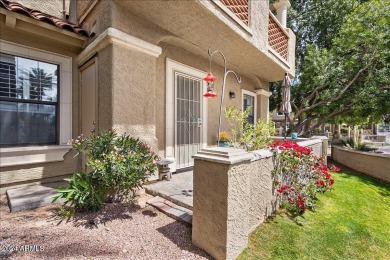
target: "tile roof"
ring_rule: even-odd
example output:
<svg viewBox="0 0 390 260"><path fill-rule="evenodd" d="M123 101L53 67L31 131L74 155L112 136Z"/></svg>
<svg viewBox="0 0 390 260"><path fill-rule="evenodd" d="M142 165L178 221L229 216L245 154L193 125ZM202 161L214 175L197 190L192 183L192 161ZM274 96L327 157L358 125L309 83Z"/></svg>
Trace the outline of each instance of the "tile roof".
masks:
<svg viewBox="0 0 390 260"><path fill-rule="evenodd" d="M41 12L41 11L28 8L19 3L6 0L0 0L0 7L2 7L10 11L22 14L30 17L37 20L53 25L57 27L83 36L87 36L88 38L88 33L80 27L76 25L63 20L54 16Z"/></svg>

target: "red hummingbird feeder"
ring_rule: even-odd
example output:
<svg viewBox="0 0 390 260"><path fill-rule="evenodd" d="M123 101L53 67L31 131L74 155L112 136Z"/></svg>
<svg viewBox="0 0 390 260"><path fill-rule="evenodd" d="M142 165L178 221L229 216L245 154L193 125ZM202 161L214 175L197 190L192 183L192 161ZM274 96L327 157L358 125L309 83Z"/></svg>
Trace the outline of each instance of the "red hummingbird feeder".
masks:
<svg viewBox="0 0 390 260"><path fill-rule="evenodd" d="M207 91L203 96L207 98L214 98L218 95L212 90L214 86L214 82L218 79L217 78L213 76L211 72L209 72L207 76L204 78L202 79L205 80L207 83Z"/></svg>

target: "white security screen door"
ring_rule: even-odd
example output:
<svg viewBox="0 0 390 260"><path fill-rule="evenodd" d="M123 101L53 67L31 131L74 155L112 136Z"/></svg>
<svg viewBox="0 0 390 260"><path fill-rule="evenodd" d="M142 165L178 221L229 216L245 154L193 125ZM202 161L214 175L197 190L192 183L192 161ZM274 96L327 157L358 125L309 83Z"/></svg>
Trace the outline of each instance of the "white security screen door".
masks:
<svg viewBox="0 0 390 260"><path fill-rule="evenodd" d="M202 127L203 123L202 112L202 79L193 77L188 75L177 72L175 72L175 95L176 99L175 110L175 121L176 125L175 138L176 142L175 149L176 166L178 169L183 168L194 166L194 159L191 157L198 152L202 147Z"/></svg>

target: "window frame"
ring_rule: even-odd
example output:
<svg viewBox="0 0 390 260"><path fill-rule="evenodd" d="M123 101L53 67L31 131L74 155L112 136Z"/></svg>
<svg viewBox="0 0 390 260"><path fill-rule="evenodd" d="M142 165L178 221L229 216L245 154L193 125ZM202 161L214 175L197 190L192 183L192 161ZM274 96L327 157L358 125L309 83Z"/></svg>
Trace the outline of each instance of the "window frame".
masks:
<svg viewBox="0 0 390 260"><path fill-rule="evenodd" d="M28 99L21 99L5 97L0 97L0 101L16 103L32 104L43 105L53 105L56 107L55 110L56 121L55 130L55 142L50 142L34 143L10 144L0 145L1 148L14 147L37 146L58 145L60 137L60 111L61 89L61 65L53 62L48 62L37 58L33 58L15 54L8 53L1 48L0 53L3 53L7 55L11 55L20 58L28 59L39 62L43 62L54 65L58 66L57 79L57 102L49 101L43 101Z"/></svg>
<svg viewBox="0 0 390 260"><path fill-rule="evenodd" d="M25 145L12 147L0 147L0 152L2 156L0 158L0 167L7 167L19 165L26 165L59 161L63 161L65 154L73 147L68 143L72 138L72 57L66 56L56 53L46 51L28 46L15 43L3 40L0 40L0 51L7 54L19 56L59 65L60 66L59 73L60 77L59 81L58 104L58 115L57 120L59 120L58 127L58 142L54 145L39 145L29 146Z"/></svg>
<svg viewBox="0 0 390 260"><path fill-rule="evenodd" d="M242 103L241 108L243 112L244 110L244 101L245 95L252 96L254 99L254 104L253 108L254 116L254 124L252 125L256 126L257 122L257 94L253 92L243 89L242 90L242 97L241 101Z"/></svg>

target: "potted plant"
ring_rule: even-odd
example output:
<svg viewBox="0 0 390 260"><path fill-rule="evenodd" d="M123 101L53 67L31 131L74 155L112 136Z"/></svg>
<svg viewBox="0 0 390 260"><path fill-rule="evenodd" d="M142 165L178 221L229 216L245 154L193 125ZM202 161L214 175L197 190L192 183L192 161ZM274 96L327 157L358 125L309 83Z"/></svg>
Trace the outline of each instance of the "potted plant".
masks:
<svg viewBox="0 0 390 260"><path fill-rule="evenodd" d="M220 132L219 137L219 147L227 147L229 146L230 138L227 132L223 131L224 132Z"/></svg>

